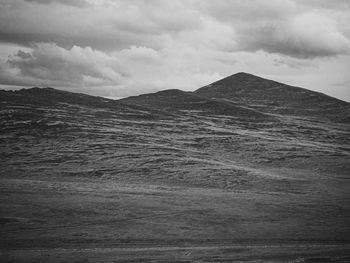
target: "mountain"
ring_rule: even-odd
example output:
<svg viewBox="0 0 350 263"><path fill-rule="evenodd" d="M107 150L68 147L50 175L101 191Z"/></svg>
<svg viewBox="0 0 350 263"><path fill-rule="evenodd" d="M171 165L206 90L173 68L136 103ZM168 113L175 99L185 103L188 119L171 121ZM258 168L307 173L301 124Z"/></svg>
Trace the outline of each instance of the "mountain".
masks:
<svg viewBox="0 0 350 263"><path fill-rule="evenodd" d="M0 131L2 143L2 174L28 175L45 173L59 175L73 174L77 175L92 174L112 178L122 175L128 180L140 179L142 174L149 180L156 182L161 181L192 185L210 185L227 189L233 189L237 183L245 187L259 188L258 184L230 175L235 174L253 174L272 169L305 169L345 175L349 173L349 128L347 112L350 104L322 94L264 79L245 73L239 73L192 92L186 92L178 90L168 90L126 98L117 101L109 99L47 88L35 88L16 91L0 91L1 112Z"/></svg>
<svg viewBox="0 0 350 263"><path fill-rule="evenodd" d="M237 73L195 91L196 94L213 99L218 99L222 101L226 101L245 105L258 110L265 112L281 114L288 114L302 116L309 116L325 118L331 121L350 122L350 104L344 101L320 93L297 87L290 86L285 84L255 76L247 73Z"/></svg>
<svg viewBox="0 0 350 263"><path fill-rule="evenodd" d="M15 252L0 256L0 261L22 262L17 257L37 262L38 249L49 257L58 254L67 259L72 254L94 259L96 253L107 253L101 248L107 248L112 258L114 249L121 248L125 256L120 262L130 259L133 253L143 253L146 246L149 261L160 260L167 261L179 246L187 246L191 253L178 253L176 258L183 261L248 260L276 259L276 263L283 259L308 262L305 256L326 255L348 255L350 209L349 204L350 144L349 104L322 94L264 79L245 73L239 73L192 92L170 90L115 100L47 88L35 88L16 91L0 91L0 176L1 236L0 247L10 251L24 250L23 254ZM243 247L228 249L220 246L233 244ZM191 250L196 246L203 248L203 254ZM285 258L276 247L286 250ZM169 251L161 246L171 246Z"/></svg>

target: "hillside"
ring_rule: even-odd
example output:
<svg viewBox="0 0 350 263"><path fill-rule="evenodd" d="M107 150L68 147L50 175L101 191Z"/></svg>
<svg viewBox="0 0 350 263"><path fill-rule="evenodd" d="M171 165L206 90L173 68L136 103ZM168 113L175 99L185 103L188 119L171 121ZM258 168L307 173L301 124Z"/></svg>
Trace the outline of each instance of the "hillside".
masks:
<svg viewBox="0 0 350 263"><path fill-rule="evenodd" d="M262 119L266 120L270 118L269 116L257 111L222 101L218 101L198 95L192 92L186 92L179 90L164 90L151 94L147 94L125 98L120 100L122 102L129 105L138 105L170 112L174 113L179 112L183 114L208 115L224 115L246 120Z"/></svg>
<svg viewBox="0 0 350 263"><path fill-rule="evenodd" d="M58 253L68 259L72 249L83 249L79 257L83 259L88 255L93 258L100 248L127 249L107 255L126 253L125 259L130 259L134 253L142 253L151 261L175 253L178 260L205 260L209 263L229 258L239 260L257 260L274 258L279 262L292 259L299 260L318 256L341 255L341 260L347 257L350 232L350 199L349 192L350 156L348 112L349 104L325 95L275 82L244 73L239 73L193 92L169 90L127 98L118 101L48 88L35 88L17 91L0 91L0 162L1 247L11 250L22 249L22 254L10 253L14 258L23 254L23 262L30 259L35 263L38 249L49 256ZM209 246L212 250L200 253L192 247ZM179 246L188 246L190 252L176 253ZM224 254L222 245L239 244L239 248L228 247ZM163 246L171 246L170 250L157 250ZM276 243L286 250L276 250ZM143 247L152 247L146 254Z"/></svg>
<svg viewBox="0 0 350 263"><path fill-rule="evenodd" d="M245 105L252 108L265 112L322 118L332 121L350 123L350 104L335 98L333 98L324 94L297 87L290 86L285 84L255 76L247 73L237 73L195 91L196 94L210 98L222 100Z"/></svg>

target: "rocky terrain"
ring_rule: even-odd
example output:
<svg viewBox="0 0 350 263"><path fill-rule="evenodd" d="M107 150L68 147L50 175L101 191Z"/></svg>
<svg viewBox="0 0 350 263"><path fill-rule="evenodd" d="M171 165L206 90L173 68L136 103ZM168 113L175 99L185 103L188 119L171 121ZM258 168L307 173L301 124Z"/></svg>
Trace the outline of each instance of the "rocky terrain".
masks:
<svg viewBox="0 0 350 263"><path fill-rule="evenodd" d="M346 262L350 260L350 177L350 104L323 94L265 79L245 73L238 73L192 92L169 90L117 100L112 100L48 88L34 88L16 91L0 91L0 198L0 232L1 260L8 262L66 262L231 262L235 260L251 262L322 262Z"/></svg>

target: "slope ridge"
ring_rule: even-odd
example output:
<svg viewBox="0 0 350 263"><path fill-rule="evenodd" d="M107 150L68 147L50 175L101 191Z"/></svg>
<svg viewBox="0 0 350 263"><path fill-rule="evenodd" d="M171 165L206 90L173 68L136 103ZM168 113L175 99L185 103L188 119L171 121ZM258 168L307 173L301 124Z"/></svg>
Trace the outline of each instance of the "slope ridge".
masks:
<svg viewBox="0 0 350 263"><path fill-rule="evenodd" d="M271 80L259 77L251 74L240 72L198 89L195 93L205 97L231 101L237 103L241 103L264 112L303 116L311 116L321 118L326 118L331 121L350 122L350 103L331 97L327 95L302 88L288 85Z"/></svg>
<svg viewBox="0 0 350 263"><path fill-rule="evenodd" d="M119 100L122 102L129 105L136 105L170 111L186 111L187 113L202 114L204 115L209 114L233 116L239 118L243 118L264 119L269 120L271 117L263 113L229 102L219 101L191 92L187 92L175 89L170 89L152 93L129 97Z"/></svg>

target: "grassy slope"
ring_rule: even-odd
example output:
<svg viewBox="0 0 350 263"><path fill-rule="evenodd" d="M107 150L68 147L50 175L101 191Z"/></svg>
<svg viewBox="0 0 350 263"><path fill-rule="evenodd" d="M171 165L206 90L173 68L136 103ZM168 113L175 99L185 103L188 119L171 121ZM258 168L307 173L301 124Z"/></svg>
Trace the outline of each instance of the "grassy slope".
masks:
<svg viewBox="0 0 350 263"><path fill-rule="evenodd" d="M1 191L1 235L2 259L14 257L29 261L46 253L52 261L59 254L62 260L71 257L71 252L48 250L39 253L36 249L63 248L77 248L77 258L86 258L86 253L93 259L133 259L145 257L189 260L200 259L212 261L221 257L249 260L271 256L280 259L323 256L342 257L350 252L344 247L326 247L330 243L348 244L350 211L349 180L349 125L315 119L279 115L272 118L244 118L208 111L204 114L190 107L174 111L123 104L101 99L96 100L89 96L82 100L74 100L55 96L55 103L47 103L47 96L38 103L21 99L1 104ZM83 248L131 246L186 246L234 244L294 244L293 242L324 244L322 248L251 248L229 249L224 253L219 249L208 249L200 252L192 250L159 252L159 250L146 251L105 251L81 252ZM27 248L19 253L9 251Z"/></svg>
<svg viewBox="0 0 350 263"><path fill-rule="evenodd" d="M258 260L271 258L278 262L296 259L331 258L340 260L349 255L350 248L346 246L349 230L346 226L349 219L342 209L348 206L348 200L341 199L335 193L334 189L328 188L328 195L316 191L299 194L244 191L223 191L219 189L210 189L147 184L132 184L113 180L89 179L83 178L35 179L1 179L1 210L7 213L2 219L1 245L3 253L0 258L4 260L14 259L18 262L37 262L39 258L51 262L67 261L74 256L75 260L87 258L93 261L110 262L138 259L189 260L200 260L213 262L220 259ZM347 189L339 184L334 186L339 194ZM126 246L127 250L117 250ZM208 248L198 249L203 246Z"/></svg>

